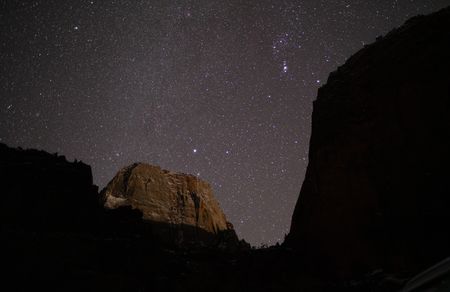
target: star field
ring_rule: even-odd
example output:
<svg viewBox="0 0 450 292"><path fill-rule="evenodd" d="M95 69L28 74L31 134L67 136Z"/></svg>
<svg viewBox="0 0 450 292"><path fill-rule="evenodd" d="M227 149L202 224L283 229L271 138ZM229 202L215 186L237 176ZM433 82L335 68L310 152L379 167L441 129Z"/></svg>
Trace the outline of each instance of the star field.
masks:
<svg viewBox="0 0 450 292"><path fill-rule="evenodd" d="M429 13L450 5L450 0L318 1L168 1L0 1L0 142L25 148L37 148L66 155L70 159L79 159L92 166L95 183L103 187L120 168L137 161L155 164L167 169L194 174L210 182L227 217L234 225L238 235L254 245L271 244L282 240L289 229L290 220L306 169L311 122L312 104L318 88L325 83L328 75L359 49L415 15Z"/></svg>

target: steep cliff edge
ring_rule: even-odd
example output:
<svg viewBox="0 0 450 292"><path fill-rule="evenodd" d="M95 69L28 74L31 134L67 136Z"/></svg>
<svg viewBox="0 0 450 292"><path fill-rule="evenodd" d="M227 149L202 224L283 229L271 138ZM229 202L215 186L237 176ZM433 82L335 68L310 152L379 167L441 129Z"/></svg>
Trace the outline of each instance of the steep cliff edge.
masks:
<svg viewBox="0 0 450 292"><path fill-rule="evenodd" d="M410 274L450 254L450 132L450 7L431 15L415 17L373 44L365 47L330 75L326 85L320 88L314 105L308 167L292 220L291 229L285 244L294 248L302 253L303 261L318 271L327 271L340 277L354 277L359 274L379 269L394 273Z"/></svg>
<svg viewBox="0 0 450 292"><path fill-rule="evenodd" d="M191 241L199 239L205 240L207 236L212 237L225 235L229 239L237 241L237 237L231 224L227 220L217 201L214 197L210 184L192 175L172 172L164 170L159 167L141 163L137 163L121 169L101 193L106 208L115 209L124 206L129 206L142 212L144 220L154 223L163 223L170 229L169 236L178 242L187 240ZM167 233L167 229L154 232L158 233Z"/></svg>

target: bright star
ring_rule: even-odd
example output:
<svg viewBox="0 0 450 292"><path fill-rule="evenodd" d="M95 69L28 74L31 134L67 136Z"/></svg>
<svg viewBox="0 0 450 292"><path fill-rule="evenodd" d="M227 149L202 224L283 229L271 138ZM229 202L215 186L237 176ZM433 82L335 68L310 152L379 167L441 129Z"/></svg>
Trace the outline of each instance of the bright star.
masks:
<svg viewBox="0 0 450 292"><path fill-rule="evenodd" d="M288 70L287 61L283 61L283 72L286 73L287 73Z"/></svg>
<svg viewBox="0 0 450 292"><path fill-rule="evenodd" d="M196 153L197 151L197 149L193 149L193 153Z"/></svg>

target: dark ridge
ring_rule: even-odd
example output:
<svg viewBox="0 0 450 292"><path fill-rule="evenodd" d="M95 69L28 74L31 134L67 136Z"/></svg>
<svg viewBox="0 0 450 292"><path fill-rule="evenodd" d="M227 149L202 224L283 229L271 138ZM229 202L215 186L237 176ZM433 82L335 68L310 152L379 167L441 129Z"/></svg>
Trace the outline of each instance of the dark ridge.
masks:
<svg viewBox="0 0 450 292"><path fill-rule="evenodd" d="M1 195L2 201L0 212L2 226L7 227L12 225L25 229L74 231L90 227L99 210L97 193L98 189L92 182L92 173L89 166L81 162L68 162L65 157L36 150L12 149L0 143L0 172L2 191Z"/></svg>

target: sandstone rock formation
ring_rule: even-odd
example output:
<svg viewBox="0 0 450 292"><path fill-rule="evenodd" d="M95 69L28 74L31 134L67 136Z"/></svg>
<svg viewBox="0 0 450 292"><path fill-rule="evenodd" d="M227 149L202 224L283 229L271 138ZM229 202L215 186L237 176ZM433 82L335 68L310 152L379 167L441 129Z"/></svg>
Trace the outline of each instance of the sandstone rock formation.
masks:
<svg viewBox="0 0 450 292"><path fill-rule="evenodd" d="M369 46L365 47L330 75L326 85L319 89L318 96L314 104L308 168L292 220L292 225L286 244L300 251L305 261L318 270L326 270L341 277L351 277L380 268L390 272L411 274L428 265L450 255L450 123L450 7L432 15L415 17Z"/></svg>
<svg viewBox="0 0 450 292"><path fill-rule="evenodd" d="M167 228L171 229L171 235L176 241L197 240L200 234L221 235L228 233L233 239L237 241L232 225L227 220L217 201L214 197L210 185L206 182L192 175L177 173L164 170L159 167L141 163L137 163L122 169L118 173L101 193L106 208L115 209L124 206L130 206L141 211L143 215L143 219L155 223L167 224L159 232L167 232Z"/></svg>

